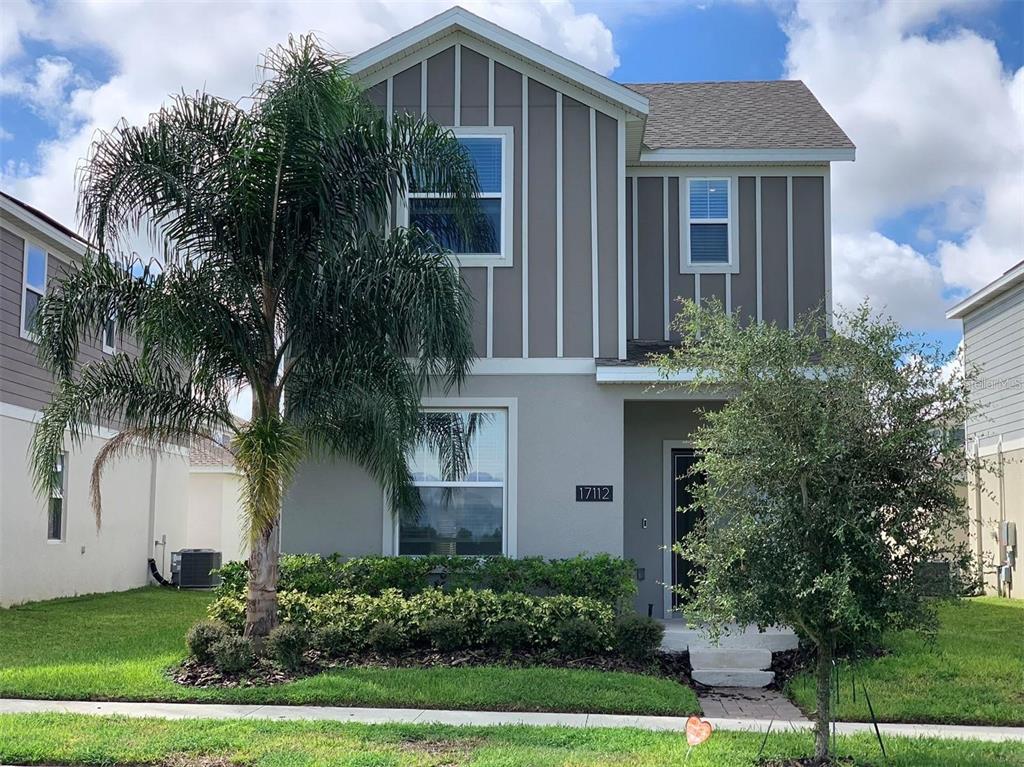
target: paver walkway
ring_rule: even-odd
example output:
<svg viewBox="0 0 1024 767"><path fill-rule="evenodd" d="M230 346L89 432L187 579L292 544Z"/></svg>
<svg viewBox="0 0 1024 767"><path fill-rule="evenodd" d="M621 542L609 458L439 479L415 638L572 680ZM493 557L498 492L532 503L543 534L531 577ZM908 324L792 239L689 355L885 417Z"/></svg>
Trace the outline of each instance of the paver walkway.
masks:
<svg viewBox="0 0 1024 767"><path fill-rule="evenodd" d="M711 718L752 719L774 719L778 722L805 722L809 721L797 707L778 691L760 688L711 688L705 691L698 692L698 698L705 716Z"/></svg>
<svg viewBox="0 0 1024 767"><path fill-rule="evenodd" d="M561 713L535 713L298 706L72 701L0 699L0 713L65 713L151 717L174 719L201 718L215 719L234 718L274 720L324 720L367 723L409 723L486 726L518 724L575 727L632 727L650 730L684 730L686 718L678 717ZM880 724L883 735L923 736L992 741L1024 741L1024 727L979 727L947 725ZM708 716L707 720L720 730L765 731L772 719L743 719ZM873 731L871 723L838 723L836 732L843 734ZM786 727L805 729L812 725L809 721L786 722Z"/></svg>

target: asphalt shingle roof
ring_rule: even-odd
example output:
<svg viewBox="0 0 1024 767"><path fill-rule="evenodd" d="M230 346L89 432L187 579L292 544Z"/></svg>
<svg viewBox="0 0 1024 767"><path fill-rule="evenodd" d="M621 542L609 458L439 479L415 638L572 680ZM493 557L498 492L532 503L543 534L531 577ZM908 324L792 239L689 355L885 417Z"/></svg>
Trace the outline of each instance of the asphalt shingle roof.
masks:
<svg viewBox="0 0 1024 767"><path fill-rule="evenodd" d="M853 148L854 144L801 80L776 81L675 83L638 83L625 85L648 98L650 105L644 136L644 146L648 149L762 149Z"/></svg>

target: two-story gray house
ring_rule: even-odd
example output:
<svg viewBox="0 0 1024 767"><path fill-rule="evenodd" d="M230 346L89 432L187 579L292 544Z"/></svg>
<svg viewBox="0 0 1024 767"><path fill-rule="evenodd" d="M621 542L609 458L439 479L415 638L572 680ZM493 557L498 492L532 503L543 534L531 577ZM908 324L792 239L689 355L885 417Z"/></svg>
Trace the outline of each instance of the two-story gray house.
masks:
<svg viewBox="0 0 1024 767"><path fill-rule="evenodd" d="M664 584L686 578L685 562L677 562L667 549L693 522L670 511L685 500L686 485L676 479L694 458L688 439L707 400L679 391L651 391L659 376L645 355L673 340L669 328L677 297L718 301L750 321L790 325L803 312L830 308L830 164L854 159L854 145L801 81L619 84L456 7L351 59L349 67L381 110L425 114L455 132L477 163L483 208L494 231L488 248L457 247L453 258L475 299L474 336L478 361L460 391L423 400L426 408L478 415L470 474L455 480L442 476L428 449L413 455L412 470L425 504L417 522L399 522L385 505L383 491L362 469L339 461L304 465L287 500L282 527L283 550L398 555L432 553L565 556L601 552L633 558L638 565L638 609L662 617L671 606ZM415 224L441 204L424 190L395 207L395 224Z"/></svg>

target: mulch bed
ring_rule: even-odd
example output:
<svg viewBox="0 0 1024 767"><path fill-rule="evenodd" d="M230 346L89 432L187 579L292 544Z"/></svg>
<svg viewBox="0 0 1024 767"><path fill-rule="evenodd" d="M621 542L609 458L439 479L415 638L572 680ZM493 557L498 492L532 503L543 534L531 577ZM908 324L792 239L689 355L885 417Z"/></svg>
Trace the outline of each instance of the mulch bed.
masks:
<svg viewBox="0 0 1024 767"><path fill-rule="evenodd" d="M201 688L216 687L244 687L279 684L338 668L419 668L491 666L503 666L511 668L541 667L625 672L651 675L671 679L685 686L692 686L689 653L657 653L653 662L642 663L619 657L605 656L566 658L553 653L513 653L484 649L445 653L421 648L392 657L370 652L351 655L341 659L329 658L314 650L306 653L304 667L294 670L284 670L266 659L259 659L255 668L238 674L223 674L212 665L189 658L168 670L169 679L181 685Z"/></svg>

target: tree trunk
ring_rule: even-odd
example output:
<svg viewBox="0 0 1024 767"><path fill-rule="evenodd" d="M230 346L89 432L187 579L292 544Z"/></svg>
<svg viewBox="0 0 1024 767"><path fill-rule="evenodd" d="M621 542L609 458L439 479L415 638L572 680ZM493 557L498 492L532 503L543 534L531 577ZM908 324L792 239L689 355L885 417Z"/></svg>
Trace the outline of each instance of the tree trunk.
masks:
<svg viewBox="0 0 1024 767"><path fill-rule="evenodd" d="M244 636L251 637L258 645L278 623L278 604L277 600L278 562L280 545L279 536L279 517L274 524L254 541L250 543L250 553L248 561L249 573Z"/></svg>
<svg viewBox="0 0 1024 767"><path fill-rule="evenodd" d="M829 756L829 745L831 714L832 654L830 646L819 645L817 649L816 678L815 756L815 764L825 764Z"/></svg>

